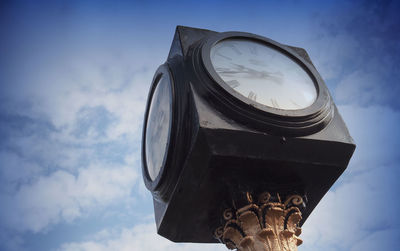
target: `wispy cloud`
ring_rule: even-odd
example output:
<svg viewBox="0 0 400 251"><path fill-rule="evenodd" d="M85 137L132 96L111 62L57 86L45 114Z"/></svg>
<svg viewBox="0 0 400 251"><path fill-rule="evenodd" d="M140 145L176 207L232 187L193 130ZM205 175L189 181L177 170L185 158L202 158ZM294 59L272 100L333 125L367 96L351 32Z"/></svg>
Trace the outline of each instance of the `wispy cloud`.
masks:
<svg viewBox="0 0 400 251"><path fill-rule="evenodd" d="M103 167L95 166L79 169L77 176L65 171L56 171L48 176L40 176L34 183L21 185L17 191L0 197L3 205L3 211L1 215L1 221L10 229L21 231L29 230L35 232L41 231L56 223L63 221L69 222L89 212L94 208L104 206L121 199L128 199L132 185L135 183L137 176L135 170L127 166L115 167L108 165Z"/></svg>
<svg viewBox="0 0 400 251"><path fill-rule="evenodd" d="M400 22L399 16L393 11L400 9L399 3L395 1L386 1L378 3L371 1L348 2L334 8L316 18L319 28L313 41L317 46L312 48L317 58L315 63L332 90L340 112L344 118L357 145L356 150L349 167L336 184L321 201L304 226L303 237L305 241L304 248L308 250L373 250L394 243L395 236L400 236L400 223L396 216L400 203L393 201L400 187L397 181L400 176L398 169L399 156L398 151L400 134L396 128L400 120L399 104L397 96L400 88L398 82L399 72L396 68L400 59L397 55L400 51L397 32Z"/></svg>
<svg viewBox="0 0 400 251"><path fill-rule="evenodd" d="M48 48L44 53L32 51L23 60L25 66L17 76L5 71L1 78L8 81L1 84L0 131L2 138L0 145L0 202L3 206L0 215L0 229L1 249L12 250L20 250L24 245L23 233L48 233L56 224L75 222L79 219L89 217L95 212L101 211L105 215L120 214L122 210L131 207L137 197L143 196L143 187L138 184L140 172L140 155L136 154L140 150L141 130L145 102L153 72L131 59L130 55L124 53L124 48L116 47L109 51L103 49L104 44L95 46L67 44L48 43ZM25 40L31 42L32 47L42 47L31 32L23 35ZM59 36L64 34L60 31L52 31ZM16 62L23 62L13 55ZM50 35L44 31L37 31L45 35ZM142 193L132 192L138 188Z"/></svg>
<svg viewBox="0 0 400 251"><path fill-rule="evenodd" d="M213 251L219 251L226 250L225 246L218 244L182 244L174 243L156 234L156 227L154 223L149 223L145 224L139 224L132 228L126 229L122 229L115 231L109 231L107 230L99 232L92 240L76 243L64 243L58 251L100 251L117 250L121 251L136 250L157 251L161 250L168 251L173 250L182 251L187 250L198 251L202 250Z"/></svg>
<svg viewBox="0 0 400 251"><path fill-rule="evenodd" d="M363 106L374 105L388 105L399 108L397 95L400 91L400 86L397 80L400 76L398 68L400 61L398 54L400 50L399 37L400 32L399 28L400 18L397 13L400 8L398 1L351 1L333 5L331 9L322 11L314 16L314 29L309 42L309 49L315 64L330 87L337 101L342 104L352 104L356 103Z"/></svg>

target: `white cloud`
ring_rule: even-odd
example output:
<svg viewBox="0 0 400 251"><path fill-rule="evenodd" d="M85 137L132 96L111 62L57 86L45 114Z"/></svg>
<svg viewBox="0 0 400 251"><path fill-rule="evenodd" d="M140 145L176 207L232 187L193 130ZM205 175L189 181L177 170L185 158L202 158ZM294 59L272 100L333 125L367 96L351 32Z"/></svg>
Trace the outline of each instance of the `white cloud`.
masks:
<svg viewBox="0 0 400 251"><path fill-rule="evenodd" d="M398 149L400 149L400 143L399 139L400 135L398 131L398 124L400 120L400 112L388 106L373 106L363 107L356 105L340 105L338 108L340 113L347 125L351 135L354 139L357 146L354 155L351 160L351 164L347 171L348 172L353 172L371 169L379 168L386 165L391 165L395 163L399 160Z"/></svg>
<svg viewBox="0 0 400 251"><path fill-rule="evenodd" d="M120 48L112 51L102 51L99 47L92 48L83 55L71 47L64 50L54 50L59 59L55 62L45 56L37 55L36 62L27 62L35 65L36 72L25 72L18 77L19 81L7 91L13 98L9 105L12 119L17 118L16 122L3 121L10 139L0 144L11 152L0 153L1 161L0 171L2 182L0 186L0 200L3 207L1 218L3 227L9 230L40 232L59 222L70 222L78 218L104 208L112 204L123 204L132 199L131 190L136 185L139 168L141 127L148 89L153 75L153 69L143 67L127 55L116 57L116 51L124 50ZM38 123L24 132L18 128L30 123ZM23 92L18 91L23 88Z"/></svg>
<svg viewBox="0 0 400 251"><path fill-rule="evenodd" d="M397 87L390 83L380 76L375 72L368 72L361 70L357 70L344 77L339 83L336 88L335 95L339 103L347 104L350 103L356 103L362 106L367 106L379 104L384 104L392 99L396 92Z"/></svg>
<svg viewBox="0 0 400 251"><path fill-rule="evenodd" d="M400 228L396 228L398 229L390 229L374 232L374 233L367 236L352 247L350 251L355 251L378 250L393 250L398 245L398 241L400 237Z"/></svg>
<svg viewBox="0 0 400 251"><path fill-rule="evenodd" d="M341 177L336 187L328 192L310 216L303 227L304 250L377 250L371 247L391 246L386 242L388 240L393 247L396 238L392 238L387 236L400 235L400 226L396 215L400 208L400 203L396 202L397 193L400 189L398 164L399 134L396 129L400 118L400 112L386 106L372 106L366 107L343 105L338 108L347 124L350 132L357 144L357 148L348 168ZM372 243L372 239L377 243L369 246L365 243Z"/></svg>
<svg viewBox="0 0 400 251"><path fill-rule="evenodd" d="M400 235L400 227L396 222L397 213L400 208L398 203L393 201L400 189L400 185L396 183L399 176L399 171L395 172L396 166L380 167L352 178L333 191L328 192L317 207L310 216L303 227L303 232L302 236L306 250L349 250L354 246L358 245L370 234L382 229L393 228ZM394 239L390 241L394 243Z"/></svg>
<svg viewBox="0 0 400 251"><path fill-rule="evenodd" d="M53 91L43 92L34 91L32 99L37 100L42 100L42 103L34 108L36 114L45 114L57 128L63 128L67 136L76 126L77 120L82 109L89 108L103 107L113 118L113 122L107 129L105 138L96 140L113 140L126 134L134 137L140 133L143 116L148 89L152 78L153 72L149 70L140 70L130 69L123 71L115 67L107 71L113 71L109 77L104 79L102 77L104 69L101 66L93 67L88 63L72 69L66 72L62 72L56 75L69 76L67 79L59 80L57 85L52 87ZM44 80L46 87L57 80L47 76ZM84 142L94 138L88 138L80 139L74 138L73 140ZM125 67L115 62L110 62L106 66L115 64L123 69Z"/></svg>
<svg viewBox="0 0 400 251"><path fill-rule="evenodd" d="M99 207L103 207L120 200L128 200L131 189L136 181L137 175L136 171L132 167L124 166L98 166L92 165L87 168L79 169L76 176L71 173L59 170L47 176L41 176L38 180L31 184L22 185L18 191L14 194L2 194L3 208L2 221L6 223L7 227L13 229L20 231L29 230L35 232L43 231L50 225L63 221L69 222Z"/></svg>
<svg viewBox="0 0 400 251"><path fill-rule="evenodd" d="M9 192L13 192L13 185L19 182L27 182L31 181L35 177L43 171L43 167L40 166L35 163L29 162L20 158L17 154L12 152L2 151L0 154L0 170L0 179L4 185L11 185L7 187L3 186L2 188Z"/></svg>
<svg viewBox="0 0 400 251"><path fill-rule="evenodd" d="M202 244L188 243L182 244L174 243L160 236L156 232L156 227L154 223L150 223L146 224L141 224L128 229L123 229L115 233L115 231L105 230L99 233L90 240L82 242L68 243L63 244L57 251L108 251L112 250L125 251L157 251L161 250L166 251L182 251L186 250L197 251L220 251L227 250L225 246L221 244Z"/></svg>
<svg viewBox="0 0 400 251"><path fill-rule="evenodd" d="M345 70L346 65L342 62L350 61L354 59L354 55L356 54L359 47L359 43L349 34L344 33L334 34L336 35L323 33L318 35L318 37L313 39L309 41L308 45L310 56L314 64L324 80L328 81L342 75Z"/></svg>

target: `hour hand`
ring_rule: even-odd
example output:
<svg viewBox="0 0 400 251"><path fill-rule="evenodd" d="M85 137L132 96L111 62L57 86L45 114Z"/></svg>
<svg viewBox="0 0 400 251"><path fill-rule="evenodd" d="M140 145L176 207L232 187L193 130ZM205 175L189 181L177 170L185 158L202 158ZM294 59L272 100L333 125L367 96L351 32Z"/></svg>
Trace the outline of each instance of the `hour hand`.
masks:
<svg viewBox="0 0 400 251"><path fill-rule="evenodd" d="M253 79L264 79L269 80L277 84L282 85L283 81L283 74L280 72L272 72L262 71L247 67L243 65L237 64L231 64L234 66L234 70L230 70L229 74L239 74L244 73L246 78Z"/></svg>

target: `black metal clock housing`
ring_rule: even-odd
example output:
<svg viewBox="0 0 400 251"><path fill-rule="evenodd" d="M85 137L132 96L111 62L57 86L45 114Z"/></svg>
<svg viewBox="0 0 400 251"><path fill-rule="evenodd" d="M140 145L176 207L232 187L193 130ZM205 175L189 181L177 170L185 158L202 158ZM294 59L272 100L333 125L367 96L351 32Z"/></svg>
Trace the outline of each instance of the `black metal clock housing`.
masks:
<svg viewBox="0 0 400 251"><path fill-rule="evenodd" d="M156 72L149 94L144 123L142 146L142 166L145 184L152 193L158 233L172 241L181 242L217 242L213 235L214 228L219 225L219 217L224 209L240 202L236 197L244 192L301 193L307 198L307 207L303 213L303 223L323 196L346 168L354 150L355 145L334 103L325 84L304 49L284 45L264 37L244 32L216 32L207 30L178 26L173 41L167 61Z"/></svg>

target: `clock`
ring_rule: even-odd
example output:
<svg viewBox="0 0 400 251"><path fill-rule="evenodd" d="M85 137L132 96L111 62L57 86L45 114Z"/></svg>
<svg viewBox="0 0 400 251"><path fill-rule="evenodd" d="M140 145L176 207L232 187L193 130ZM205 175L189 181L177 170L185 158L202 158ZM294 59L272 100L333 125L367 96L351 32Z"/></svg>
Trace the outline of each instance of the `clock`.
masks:
<svg viewBox="0 0 400 251"><path fill-rule="evenodd" d="M264 43L254 40L233 38L235 39L226 39L218 43L211 48L211 63L219 77L235 91L251 100L260 104L279 109L288 110L296 110L303 109L311 105L316 100L317 92L314 82L306 71L296 62L286 55Z"/></svg>
<svg viewBox="0 0 400 251"><path fill-rule="evenodd" d="M149 183L154 184L153 186L158 183L164 171L171 139L171 134L173 115L173 92L172 79L168 68L164 65L159 68L154 77L149 95L145 119L145 123L143 140L144 148L143 154L145 165L145 172Z"/></svg>
<svg viewBox="0 0 400 251"><path fill-rule="evenodd" d="M196 86L207 98L218 104L217 109L244 125L276 135L285 136L292 136L309 135L321 130L329 123L333 116L332 101L329 93L321 77L307 57L300 54L306 52L299 48L286 46L267 38L253 34L241 32L224 32L210 36L198 43L192 57L195 72L193 75L201 77L201 85Z"/></svg>
<svg viewBox="0 0 400 251"><path fill-rule="evenodd" d="M166 62L157 69L150 88L144 117L142 141L142 172L145 185L152 194L157 232L168 239L178 242L218 242L213 235L215 228L219 227L222 213L228 208L239 208L249 201L243 195L249 192L255 195L265 192L282 195L298 194L305 198L306 207L302 209L303 223L327 191L345 169L355 148L354 143L329 93L328 89L304 49L288 46L259 35L243 32L221 32L178 26L176 30Z"/></svg>

